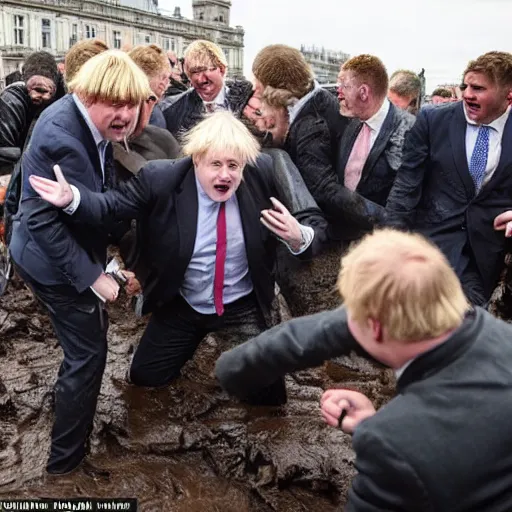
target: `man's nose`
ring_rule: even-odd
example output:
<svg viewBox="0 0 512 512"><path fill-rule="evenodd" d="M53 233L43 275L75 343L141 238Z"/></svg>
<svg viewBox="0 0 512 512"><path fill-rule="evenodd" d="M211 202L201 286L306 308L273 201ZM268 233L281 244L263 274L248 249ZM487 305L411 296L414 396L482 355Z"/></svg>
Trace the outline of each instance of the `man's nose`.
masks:
<svg viewBox="0 0 512 512"><path fill-rule="evenodd" d="M220 168L219 173L219 178L222 179L229 179L229 170L227 166L225 165L224 165Z"/></svg>

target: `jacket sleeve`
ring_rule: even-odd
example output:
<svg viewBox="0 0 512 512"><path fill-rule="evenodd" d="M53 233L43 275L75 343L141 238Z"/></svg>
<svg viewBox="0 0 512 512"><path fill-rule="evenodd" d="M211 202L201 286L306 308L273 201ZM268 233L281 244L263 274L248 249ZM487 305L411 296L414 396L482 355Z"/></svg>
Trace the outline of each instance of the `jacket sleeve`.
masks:
<svg viewBox="0 0 512 512"><path fill-rule="evenodd" d="M26 134L27 128L30 121L28 118L30 110L30 99L24 87L15 85L5 89L0 96L0 148L17 148L22 149L24 144L23 135Z"/></svg>
<svg viewBox="0 0 512 512"><path fill-rule="evenodd" d="M51 158L42 151L26 153L22 161L23 177L23 198L21 206L21 212L26 221L27 228L33 240L49 257L56 267L67 277L78 292L82 292L94 283L102 271L102 265L98 262L94 262L84 248L78 244L72 233L72 224L59 209L41 199L29 185L27 177L33 174L54 180L53 165L59 163L65 175L71 175L84 171L83 159L79 153L71 147L66 147L53 154Z"/></svg>
<svg viewBox="0 0 512 512"><path fill-rule="evenodd" d="M356 460L355 465L358 472L354 478L349 493L345 512L381 512L385 510L396 511L435 512L425 488L414 468L402 457L398 450L385 441L371 428L372 420L368 419L358 426L353 437L353 446L356 453Z"/></svg>
<svg viewBox="0 0 512 512"><path fill-rule="evenodd" d="M346 310L342 307L335 310L295 319L279 325L240 345L222 354L216 364L215 373L223 388L231 394L243 399L258 390L269 386L288 373L320 365L330 358L348 354L353 350L358 350L359 346L348 329Z"/></svg>
<svg viewBox="0 0 512 512"><path fill-rule="evenodd" d="M108 190L104 193L96 193L82 186L77 186L80 192L80 204L72 215L75 220L91 225L101 225L107 222L112 223L119 221L139 218L149 207L152 201L152 184L149 178L150 172L147 168L152 164L149 164L142 168L139 174L120 184L118 188Z"/></svg>
<svg viewBox="0 0 512 512"><path fill-rule="evenodd" d="M272 158L273 167L270 174L273 178L276 191L279 199L294 216L300 224L311 227L315 232L313 241L309 248L298 256L300 259L307 259L319 253L327 241L327 233L328 225L326 220L307 187L300 173L288 154L285 151L277 149L266 150Z"/></svg>
<svg viewBox="0 0 512 512"><path fill-rule="evenodd" d="M365 230L371 229L375 223L383 222L385 215L385 208L365 198L356 192L350 190L340 183L332 163L332 152L330 135L326 120L312 117L302 119L296 133L297 139L296 164L303 177L306 184L322 211L332 220L342 228L344 224L354 228Z"/></svg>
<svg viewBox="0 0 512 512"><path fill-rule="evenodd" d="M423 185L429 152L429 136L428 109L422 109L419 114L415 124L405 137L402 165L399 169L387 201L386 208L388 215L387 225L402 228L410 228L414 227L415 212L422 195Z"/></svg>

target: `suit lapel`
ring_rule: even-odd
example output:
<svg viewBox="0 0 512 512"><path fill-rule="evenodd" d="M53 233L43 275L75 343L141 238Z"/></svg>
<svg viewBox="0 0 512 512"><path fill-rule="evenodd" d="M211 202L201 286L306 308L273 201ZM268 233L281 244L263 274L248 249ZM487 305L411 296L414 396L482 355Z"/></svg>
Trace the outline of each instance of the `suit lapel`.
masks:
<svg viewBox="0 0 512 512"><path fill-rule="evenodd" d="M509 114L503 133L501 144L501 153L499 162L497 167L489 182L483 186L478 197L480 198L484 197L504 179L510 176L505 169L512 164L512 144L508 141L512 141L512 114Z"/></svg>
<svg viewBox="0 0 512 512"><path fill-rule="evenodd" d="M467 123L464 115L463 106L463 102L460 102L453 111L453 115L450 124L450 140L453 152L454 164L457 171L465 188L468 199L471 200L475 194L475 187L468 168L466 149L466 129Z"/></svg>
<svg viewBox="0 0 512 512"><path fill-rule="evenodd" d="M179 261L177 262L178 268L176 271L179 275L183 275L192 257L197 231L198 207L197 189L193 164L191 163L190 169L187 173L176 195L176 219L178 227L179 237Z"/></svg>
<svg viewBox="0 0 512 512"><path fill-rule="evenodd" d="M93 166L96 173L100 178L103 184L103 179L102 168L98 148L94 140L94 138L90 129L81 113L71 95L68 94L69 100L72 104L78 121L82 129L80 136L80 140L85 144L87 144L87 150ZM85 140L84 137L84 133L85 135Z"/></svg>
<svg viewBox="0 0 512 512"><path fill-rule="evenodd" d="M360 181L358 185L367 180L377 161L385 149L388 142L395 129L396 119L395 117L396 107L391 103L389 110L380 131L371 150L363 168Z"/></svg>
<svg viewBox="0 0 512 512"><path fill-rule="evenodd" d="M259 266L264 260L263 249L263 245L260 240L261 236L262 226L259 220L260 213L253 197L248 188L246 179L252 179L248 176L242 181L236 193L244 235L245 245L249 268L253 270Z"/></svg>
<svg viewBox="0 0 512 512"><path fill-rule="evenodd" d="M345 168L356 139L362 127L362 122L358 119L352 119L345 130L341 139L337 165L337 173L341 184L344 184L345 172Z"/></svg>

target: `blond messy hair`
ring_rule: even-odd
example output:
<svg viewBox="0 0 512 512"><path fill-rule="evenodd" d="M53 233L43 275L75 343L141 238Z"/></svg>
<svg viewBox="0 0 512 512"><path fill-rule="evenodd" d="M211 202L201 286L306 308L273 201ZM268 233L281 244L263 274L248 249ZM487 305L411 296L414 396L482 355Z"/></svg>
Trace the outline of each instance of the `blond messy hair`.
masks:
<svg viewBox="0 0 512 512"><path fill-rule="evenodd" d="M218 68L222 68L227 69L228 65L225 54L219 46L212 42L205 40L195 40L186 49L184 53L185 65L185 71L188 73L191 68L198 67L208 67L213 65Z"/></svg>
<svg viewBox="0 0 512 512"><path fill-rule="evenodd" d="M152 94L147 76L133 61L127 54L119 50L109 50L89 59L80 69L68 86L69 91L77 94L88 102L105 101L120 103L138 104L148 99Z"/></svg>
<svg viewBox="0 0 512 512"><path fill-rule="evenodd" d="M259 154L259 144L243 123L228 112L218 112L209 116L184 135L183 142L183 154L186 156L191 156L195 159L200 159L206 155L209 151L220 154L229 155L235 155L242 161L244 165L248 163L254 164Z"/></svg>
<svg viewBox="0 0 512 512"><path fill-rule="evenodd" d="M338 282L338 289L343 298L347 308L356 322L364 326L369 318L379 321L389 338L396 341L411 342L434 338L459 326L469 306L457 276L440 250L420 235L404 233L390 229L385 229L366 236L343 257Z"/></svg>

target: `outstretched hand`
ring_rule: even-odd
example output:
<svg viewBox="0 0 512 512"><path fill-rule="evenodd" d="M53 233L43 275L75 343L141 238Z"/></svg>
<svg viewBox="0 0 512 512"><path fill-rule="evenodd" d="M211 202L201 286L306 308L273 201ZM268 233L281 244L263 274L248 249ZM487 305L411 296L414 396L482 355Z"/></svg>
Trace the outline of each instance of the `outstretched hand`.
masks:
<svg viewBox="0 0 512 512"><path fill-rule="evenodd" d="M260 219L261 223L277 236L289 244L294 251L299 251L301 244L301 232L299 223L290 213L282 203L275 198L271 197L270 199L273 205L273 209L262 210Z"/></svg>
<svg viewBox="0 0 512 512"><path fill-rule="evenodd" d="M55 175L56 181L34 175L29 176L29 181L34 190L41 196L41 198L59 208L66 208L73 200L73 193L71 187L64 177L59 165L55 165L53 168Z"/></svg>
<svg viewBox="0 0 512 512"><path fill-rule="evenodd" d="M494 229L499 231L500 230L505 230L505 237L510 238L512 235L512 210L508 210L497 216L494 220Z"/></svg>

